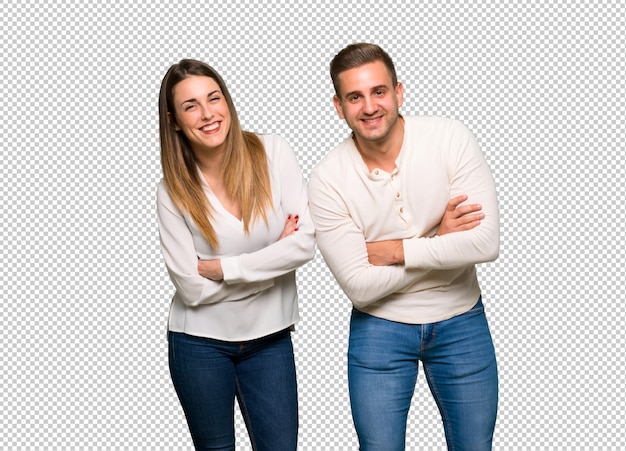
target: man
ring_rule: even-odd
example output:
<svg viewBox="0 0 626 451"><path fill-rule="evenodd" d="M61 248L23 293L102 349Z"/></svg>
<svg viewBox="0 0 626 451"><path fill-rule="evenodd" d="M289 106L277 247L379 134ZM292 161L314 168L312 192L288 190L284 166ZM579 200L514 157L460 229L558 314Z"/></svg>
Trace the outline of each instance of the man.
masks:
<svg viewBox="0 0 626 451"><path fill-rule="evenodd" d="M406 420L418 373L418 364L421 360L429 386L439 408L449 450L490 450L497 411L498 384L495 355L476 276L475 263L496 260L499 250L499 215L493 178L472 133L458 121L435 117L404 117L399 114L404 92L390 56L375 44L353 44L340 51L331 62L331 75L335 89L334 104L340 118L345 120L354 133L324 158L311 173L309 199L319 249L341 287L353 303L348 352L348 375L352 415L362 451L393 451L405 449ZM462 204L469 199L474 204Z"/></svg>

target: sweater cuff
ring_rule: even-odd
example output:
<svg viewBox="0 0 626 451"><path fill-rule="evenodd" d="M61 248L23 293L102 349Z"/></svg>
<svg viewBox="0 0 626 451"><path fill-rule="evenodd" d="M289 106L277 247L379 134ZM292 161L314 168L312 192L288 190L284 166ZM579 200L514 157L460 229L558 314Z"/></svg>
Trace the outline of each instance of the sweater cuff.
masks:
<svg viewBox="0 0 626 451"><path fill-rule="evenodd" d="M424 247L425 241L424 239L417 239L404 239L402 242L404 254L404 267L408 269L417 269L424 265L424 259L419 258L425 251Z"/></svg>
<svg viewBox="0 0 626 451"><path fill-rule="evenodd" d="M221 259L221 266L223 275L223 279L226 284L233 284L243 282L242 277L242 270L240 262L240 256L232 256L230 257L226 257Z"/></svg>

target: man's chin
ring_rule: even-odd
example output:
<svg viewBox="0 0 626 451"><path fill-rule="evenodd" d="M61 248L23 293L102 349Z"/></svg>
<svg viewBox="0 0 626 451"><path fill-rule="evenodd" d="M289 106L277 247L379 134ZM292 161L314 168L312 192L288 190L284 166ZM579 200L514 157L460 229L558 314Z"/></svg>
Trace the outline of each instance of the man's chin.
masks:
<svg viewBox="0 0 626 451"><path fill-rule="evenodd" d="M386 133L376 132L369 132L357 131L359 132L355 132L356 136L363 141L374 142L382 141L387 135Z"/></svg>

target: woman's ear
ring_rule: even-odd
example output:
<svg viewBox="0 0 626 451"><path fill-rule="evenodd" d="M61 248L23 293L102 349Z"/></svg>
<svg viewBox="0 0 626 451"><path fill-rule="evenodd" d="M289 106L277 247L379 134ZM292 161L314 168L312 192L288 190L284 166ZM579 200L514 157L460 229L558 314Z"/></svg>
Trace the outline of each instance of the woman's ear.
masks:
<svg viewBox="0 0 626 451"><path fill-rule="evenodd" d="M168 112L167 115L169 123L173 126L176 131L182 130L181 129L177 124L174 118L170 112Z"/></svg>

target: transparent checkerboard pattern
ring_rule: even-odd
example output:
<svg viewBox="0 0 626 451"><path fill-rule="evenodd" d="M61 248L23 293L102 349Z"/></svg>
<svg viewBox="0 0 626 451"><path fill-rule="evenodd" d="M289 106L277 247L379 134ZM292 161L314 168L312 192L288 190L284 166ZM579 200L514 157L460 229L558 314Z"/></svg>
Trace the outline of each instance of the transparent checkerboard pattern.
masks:
<svg viewBox="0 0 626 451"><path fill-rule="evenodd" d="M494 448L501 450L623 450L625 367L624 271L625 87L624 39L626 7L623 2L342 2L197 2L104 2L2 1L0 225L2 294L0 401L3 450L190 450L193 446L167 370L166 320L173 289L161 260L155 214L155 188L160 176L157 104L159 83L169 65L185 57L201 58L219 70L231 88L244 128L278 134L287 139L297 152L305 178L323 155L349 133L334 111L328 65L334 54L350 42L377 42L393 56L406 91L402 113L451 116L460 119L474 131L496 178L501 208L501 255L496 262L479 265L479 275L499 362L500 400ZM298 271L302 317L294 337L299 382L301 450L356 450L358 446L351 421L346 378L347 333L350 304L319 256ZM445 450L439 414L420 372L407 427L407 450ZM236 416L237 450L251 450L240 413Z"/></svg>

